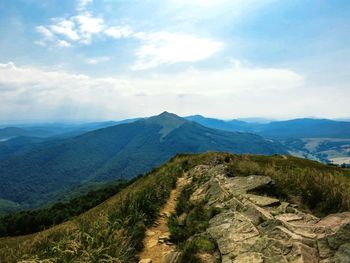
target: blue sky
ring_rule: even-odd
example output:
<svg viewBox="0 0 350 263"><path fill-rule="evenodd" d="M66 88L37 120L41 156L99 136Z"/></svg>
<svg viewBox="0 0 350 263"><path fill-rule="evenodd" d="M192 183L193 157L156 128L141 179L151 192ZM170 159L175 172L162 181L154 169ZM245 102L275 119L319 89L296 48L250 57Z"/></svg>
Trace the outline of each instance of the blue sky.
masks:
<svg viewBox="0 0 350 263"><path fill-rule="evenodd" d="M142 0L1 0L0 8L0 121L10 121L101 120L153 115L165 110L181 115L200 114L214 117L229 118L256 116L282 119L309 116L336 118L350 117L350 1L248 0Z"/></svg>

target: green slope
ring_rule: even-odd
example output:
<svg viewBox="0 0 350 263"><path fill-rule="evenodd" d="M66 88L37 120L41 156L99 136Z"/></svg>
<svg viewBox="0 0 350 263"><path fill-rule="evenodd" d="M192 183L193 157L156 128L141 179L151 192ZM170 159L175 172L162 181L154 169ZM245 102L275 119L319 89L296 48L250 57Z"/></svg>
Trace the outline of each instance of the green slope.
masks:
<svg viewBox="0 0 350 263"><path fill-rule="evenodd" d="M265 154L284 153L284 149L278 144L264 139L256 135L244 133L233 133L206 128L196 123L187 121L173 114L164 113L160 115L128 124L124 124L93 131L76 137L63 140L56 144L51 142L47 145L24 154L5 159L0 164L0 198L16 202L26 206L37 206L55 198L62 192L90 181L105 181L118 178L128 179L145 172L167 160L179 152L189 152L193 153L209 151L224 151L236 153L248 153Z"/></svg>
<svg viewBox="0 0 350 263"><path fill-rule="evenodd" d="M288 156L276 156L234 155L222 153L208 153L197 155L179 155L149 174L138 179L132 184L108 200L85 213L67 222L36 234L18 237L0 238L0 262L17 262L21 260L27 260L27 262L39 262L44 260L51 262L138 262L136 255L141 249L146 227L152 225L156 218L161 205L164 204L176 179L184 173L197 165L223 165L226 170L227 176L245 176L251 174L267 175L273 178L275 182L272 186L275 194L282 198L300 201L300 207L312 211L327 214L331 212L348 211L350 207L350 180L348 176L349 170L328 166L315 162Z"/></svg>

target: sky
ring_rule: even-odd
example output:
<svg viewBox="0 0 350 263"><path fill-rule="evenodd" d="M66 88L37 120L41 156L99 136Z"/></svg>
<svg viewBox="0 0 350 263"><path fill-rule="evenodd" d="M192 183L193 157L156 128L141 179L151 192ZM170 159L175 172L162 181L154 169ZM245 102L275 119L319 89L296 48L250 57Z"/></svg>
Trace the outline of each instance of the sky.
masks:
<svg viewBox="0 0 350 263"><path fill-rule="evenodd" d="M35 121L114 120L155 115L165 110L183 116L197 114L226 119L253 117L283 119L305 117L350 118L350 1L346 0L190 0L1 0L0 7L0 121Z"/></svg>

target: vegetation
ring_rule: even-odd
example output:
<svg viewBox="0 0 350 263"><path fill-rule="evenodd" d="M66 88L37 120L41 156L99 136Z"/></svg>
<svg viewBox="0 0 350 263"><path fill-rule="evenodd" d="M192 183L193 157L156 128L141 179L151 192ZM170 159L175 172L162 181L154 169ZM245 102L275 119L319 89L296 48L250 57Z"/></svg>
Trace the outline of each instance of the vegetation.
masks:
<svg viewBox="0 0 350 263"><path fill-rule="evenodd" d="M270 189L276 196L295 202L321 216L335 212L350 210L350 175L349 170L325 165L320 163L290 156L282 156L278 155L269 157L265 156L259 156L247 155L245 156L231 156L228 166L228 174L232 176L245 176L251 174L260 174L269 176L275 181L274 189Z"/></svg>
<svg viewBox="0 0 350 263"><path fill-rule="evenodd" d="M199 263L203 262L197 257L198 253L213 253L217 247L213 240L212 240L207 236L204 235L200 236L196 236L192 239L184 243L181 248L182 254L179 263Z"/></svg>
<svg viewBox="0 0 350 263"><path fill-rule="evenodd" d="M168 226L169 228L171 241L177 244L178 248L182 251L180 263L195 263L200 262L196 254L200 252L214 252L216 245L210 238L204 235L200 235L206 230L209 225L209 220L221 211L217 208L209 208L205 207L205 201L195 205L190 202L190 198L198 184L204 180L211 179L200 176L192 178L192 182L184 187L177 201L175 213L170 216L168 222Z"/></svg>
<svg viewBox="0 0 350 263"><path fill-rule="evenodd" d="M68 202L62 203L57 203L47 208L34 210L23 211L0 217L0 236L10 236L30 234L43 230L68 220L75 216L77 216L101 203L117 193L134 181L127 182L125 181L119 181L114 185L105 187L98 190L92 191L84 195L72 199Z"/></svg>
<svg viewBox="0 0 350 263"><path fill-rule="evenodd" d="M44 231L31 235L15 237L0 238L0 262L15 262L27 260L29 262L104 262L137 262L137 254L142 248L142 241L147 227L153 224L160 208L165 202L177 178L184 172L199 164L206 164L210 165L223 164L227 166L231 176L245 176L252 172L271 176L275 182L274 188L270 189L271 193L306 204L305 208L325 214L334 212L350 210L350 185L349 170L292 157L279 155L273 156L235 155L225 153L208 153L196 155L177 155L166 164L146 175L141 177L108 200L80 215ZM210 179L208 176L194 177L191 184L184 188L178 200L175 214L170 217L169 224L172 239L183 253L183 262L198 262L197 254L205 252L211 253L217 245L203 233L208 226L209 220L221 211L216 209L210 209L202 203L194 205L188 202L191 195L195 189L197 183Z"/></svg>
<svg viewBox="0 0 350 263"><path fill-rule="evenodd" d="M177 116L166 113L162 115L128 124L124 124L101 129L70 138L61 138L40 143L40 146L30 150L22 149L15 150L15 154L2 159L0 163L0 198L14 202L28 208L33 208L45 205L63 191L79 186L87 182L105 182L114 179L129 179L146 172L166 161L179 152L189 152L193 153L204 152L209 150L226 151L238 153L259 153L263 154L284 153L282 146L265 140L259 136L245 133L232 133L210 129L185 120Z"/></svg>
<svg viewBox="0 0 350 263"><path fill-rule="evenodd" d="M137 262L136 254L141 249L146 227L150 226L158 215L159 209L166 201L177 179L183 172L180 158L176 158L171 162L140 178L111 198L85 213L62 224L36 234L27 236L4 238L0 239L0 262L16 262L20 260L35 262L42 260L49 262Z"/></svg>

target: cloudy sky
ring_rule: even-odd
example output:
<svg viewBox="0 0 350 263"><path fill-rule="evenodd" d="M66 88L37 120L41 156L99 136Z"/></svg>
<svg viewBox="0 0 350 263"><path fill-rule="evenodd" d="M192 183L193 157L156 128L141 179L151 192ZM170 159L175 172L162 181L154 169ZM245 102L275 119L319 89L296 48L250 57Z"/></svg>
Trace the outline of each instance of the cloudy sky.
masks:
<svg viewBox="0 0 350 263"><path fill-rule="evenodd" d="M350 1L343 0L157 0L0 0L0 121L105 120L154 115L166 110L181 115L199 114L227 119L241 117L264 117L281 119L308 116L335 118L350 117Z"/></svg>

